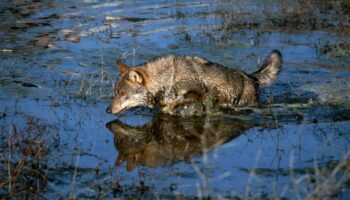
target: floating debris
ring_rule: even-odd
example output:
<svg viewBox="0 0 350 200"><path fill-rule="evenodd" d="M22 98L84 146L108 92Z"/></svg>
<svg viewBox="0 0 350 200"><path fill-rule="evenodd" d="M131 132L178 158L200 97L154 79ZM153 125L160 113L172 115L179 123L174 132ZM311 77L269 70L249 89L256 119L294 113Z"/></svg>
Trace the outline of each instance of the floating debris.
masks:
<svg viewBox="0 0 350 200"><path fill-rule="evenodd" d="M60 103L56 102L54 102L50 104L50 107L60 107Z"/></svg>
<svg viewBox="0 0 350 200"><path fill-rule="evenodd" d="M4 118L8 115L6 113L0 113L0 119Z"/></svg>
<svg viewBox="0 0 350 200"><path fill-rule="evenodd" d="M40 87L32 83L19 81L18 80L14 80L11 82L20 84L24 87Z"/></svg>
<svg viewBox="0 0 350 200"><path fill-rule="evenodd" d="M0 83L5 84L13 83L20 84L24 87L40 87L32 83L19 81L19 80L4 79L0 79Z"/></svg>
<svg viewBox="0 0 350 200"><path fill-rule="evenodd" d="M42 35L36 36L32 42L33 43L36 45L43 47L47 47L45 48L49 47L49 43L51 42L51 38L49 34L44 34Z"/></svg>
<svg viewBox="0 0 350 200"><path fill-rule="evenodd" d="M59 19L60 17L60 15L55 13L44 17L39 18L44 20L48 19Z"/></svg>
<svg viewBox="0 0 350 200"><path fill-rule="evenodd" d="M123 20L131 22L135 22L148 20L150 20L145 18L129 17L120 17L106 16L105 18L105 22L117 21L121 21Z"/></svg>
<svg viewBox="0 0 350 200"><path fill-rule="evenodd" d="M8 53L13 53L13 50L11 49L2 49L3 52Z"/></svg>
<svg viewBox="0 0 350 200"><path fill-rule="evenodd" d="M80 75L79 72L77 72L73 70L68 69L63 71L65 74L77 76Z"/></svg>
<svg viewBox="0 0 350 200"><path fill-rule="evenodd" d="M64 36L64 40L67 41L75 43L79 43L80 41L80 37L79 36L75 36L71 34L68 34Z"/></svg>

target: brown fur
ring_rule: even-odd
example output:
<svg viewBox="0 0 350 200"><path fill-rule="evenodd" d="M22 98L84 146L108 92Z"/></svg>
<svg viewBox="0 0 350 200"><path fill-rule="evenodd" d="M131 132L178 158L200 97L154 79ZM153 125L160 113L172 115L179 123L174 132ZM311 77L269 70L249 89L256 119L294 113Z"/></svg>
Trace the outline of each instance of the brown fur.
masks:
<svg viewBox="0 0 350 200"><path fill-rule="evenodd" d="M107 110L108 113L117 114L129 108L139 106L146 106L151 108L159 106L162 112L173 114L174 108L180 105L201 101L209 97L215 105L251 106L258 103L259 95L259 85L267 85L272 83L279 73L282 60L279 52L275 50L270 55L265 61L260 70L250 75L247 74L242 71L227 68L219 64L211 62L199 57L191 56L183 56L169 55L157 58L152 61L131 68L127 66L121 61L117 61L118 66L121 73L114 90L115 96Z"/></svg>

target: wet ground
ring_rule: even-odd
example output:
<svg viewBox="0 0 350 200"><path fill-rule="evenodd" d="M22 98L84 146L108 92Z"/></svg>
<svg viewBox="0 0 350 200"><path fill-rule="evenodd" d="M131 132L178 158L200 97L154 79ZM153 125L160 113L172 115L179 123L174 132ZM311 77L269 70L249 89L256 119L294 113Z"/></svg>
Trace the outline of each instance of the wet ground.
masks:
<svg viewBox="0 0 350 200"><path fill-rule="evenodd" d="M349 152L350 144L350 4L346 1L298 1L294 3L275 1L111 1L35 1L0 1L0 198L29 198L36 199L69 198L94 198L129 197L133 199L170 199L219 198L228 199L253 198L258 199L277 198L298 199L323 197L341 199L349 199L350 176ZM261 105L255 108L236 110L225 110L219 115L208 117L176 118L154 114L146 108L133 109L120 116L112 116L104 112L112 97L113 82L119 76L114 60L122 58L130 65L138 64L158 56L170 53L199 56L232 68L241 69L249 73L256 71L262 60L272 49L279 49L283 55L284 63L278 80L271 87L262 88Z"/></svg>

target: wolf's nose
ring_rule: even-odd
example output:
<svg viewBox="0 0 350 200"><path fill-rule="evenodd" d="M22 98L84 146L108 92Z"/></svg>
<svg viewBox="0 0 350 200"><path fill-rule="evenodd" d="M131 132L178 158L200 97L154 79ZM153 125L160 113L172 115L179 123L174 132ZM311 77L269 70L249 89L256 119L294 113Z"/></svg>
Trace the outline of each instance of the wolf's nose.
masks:
<svg viewBox="0 0 350 200"><path fill-rule="evenodd" d="M112 125L112 122L108 122L107 124L106 122L106 127L110 129Z"/></svg>
<svg viewBox="0 0 350 200"><path fill-rule="evenodd" d="M110 114L111 114L111 110L109 105L106 109L106 112Z"/></svg>

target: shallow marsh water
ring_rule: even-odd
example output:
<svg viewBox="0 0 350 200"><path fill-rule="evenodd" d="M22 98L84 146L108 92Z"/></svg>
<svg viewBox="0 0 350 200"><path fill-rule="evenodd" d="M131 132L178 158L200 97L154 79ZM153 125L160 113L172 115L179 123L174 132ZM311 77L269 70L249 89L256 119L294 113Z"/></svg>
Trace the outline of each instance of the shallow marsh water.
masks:
<svg viewBox="0 0 350 200"><path fill-rule="evenodd" d="M349 19L346 1L337 1L332 8L326 2L302 5L287 5L274 1L134 1L18 1L0 1L0 26L0 126L0 197L57 198L109 198L113 197L148 198L257 198L284 197L288 199L297 199L323 197L349 199L350 96ZM236 110L225 110L222 114L210 117L176 118L154 114L149 110L141 108L131 110L120 116L111 116L104 112L112 97L113 82L118 75L115 65L115 59L124 58L129 65L138 64L158 56L170 53L197 55L232 68L238 68L250 73L257 69L263 58L273 49L278 49L282 52L284 61L282 72L274 85L262 89L261 103L259 107Z"/></svg>

